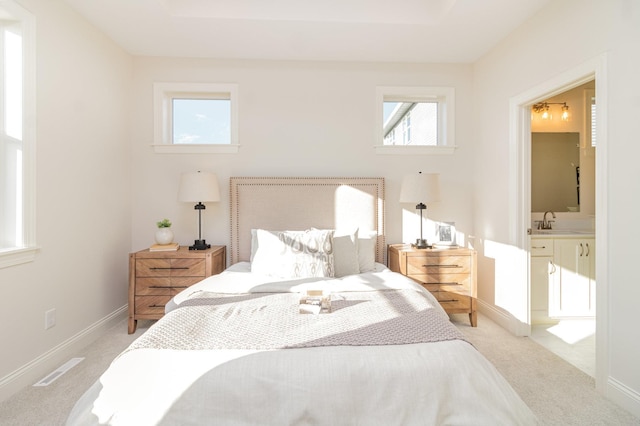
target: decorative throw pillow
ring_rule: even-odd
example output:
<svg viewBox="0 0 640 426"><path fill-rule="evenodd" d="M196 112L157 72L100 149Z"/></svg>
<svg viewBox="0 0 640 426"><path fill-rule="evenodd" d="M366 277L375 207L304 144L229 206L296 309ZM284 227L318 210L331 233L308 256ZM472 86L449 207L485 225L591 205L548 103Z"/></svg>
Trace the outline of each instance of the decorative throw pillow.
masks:
<svg viewBox="0 0 640 426"><path fill-rule="evenodd" d="M252 262L252 271L283 278L334 277L333 230L281 231L267 231L258 229L256 233L258 246Z"/></svg>
<svg viewBox="0 0 640 426"><path fill-rule="evenodd" d="M375 231L365 232L359 231L358 240L358 253L359 269L361 273L375 271L375 267L376 251L375 253L377 238L377 232Z"/></svg>
<svg viewBox="0 0 640 426"><path fill-rule="evenodd" d="M334 253L334 259L335 277L341 277L354 274L358 274L360 270L358 255L358 229L356 228L355 230L347 232L336 230L333 237Z"/></svg>

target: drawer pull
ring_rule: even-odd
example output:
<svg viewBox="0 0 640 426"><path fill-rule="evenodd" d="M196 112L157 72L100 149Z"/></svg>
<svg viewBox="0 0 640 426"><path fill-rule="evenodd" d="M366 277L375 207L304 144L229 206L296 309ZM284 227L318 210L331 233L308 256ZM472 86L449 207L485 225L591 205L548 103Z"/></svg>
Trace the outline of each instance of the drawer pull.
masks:
<svg viewBox="0 0 640 426"><path fill-rule="evenodd" d="M532 246L532 249L546 249L546 246Z"/></svg>
<svg viewBox="0 0 640 426"><path fill-rule="evenodd" d="M168 270L177 269L186 270L190 268L188 267L152 267L149 269L154 270Z"/></svg>
<svg viewBox="0 0 640 426"><path fill-rule="evenodd" d="M428 283L428 284L445 285L462 285L461 283L455 282L436 282L434 283Z"/></svg>
<svg viewBox="0 0 640 426"><path fill-rule="evenodd" d="M439 302L457 302L460 300L456 299L450 299L446 300L439 300Z"/></svg>
<svg viewBox="0 0 640 426"><path fill-rule="evenodd" d="M165 307L164 303L163 305L154 304L152 305L147 306L150 308L163 308Z"/></svg>
<svg viewBox="0 0 640 426"><path fill-rule="evenodd" d="M460 265L429 265L425 264L421 266L424 267L430 267L447 268L462 268L462 266Z"/></svg>

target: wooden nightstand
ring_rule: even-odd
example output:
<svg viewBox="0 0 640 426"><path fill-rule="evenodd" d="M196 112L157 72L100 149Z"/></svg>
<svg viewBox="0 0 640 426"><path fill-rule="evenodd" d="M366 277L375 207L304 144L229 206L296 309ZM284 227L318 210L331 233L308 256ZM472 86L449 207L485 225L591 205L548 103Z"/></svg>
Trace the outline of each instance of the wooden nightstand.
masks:
<svg viewBox="0 0 640 426"><path fill-rule="evenodd" d="M209 276L222 272L226 267L226 246L214 246L206 250L190 250L186 247L181 247L176 251L157 251L153 252L148 249L129 254L129 282L128 309L129 313L128 328L129 334L134 333L136 329L138 319L159 319L163 316L166 303L179 292Z"/></svg>
<svg viewBox="0 0 640 426"><path fill-rule="evenodd" d="M415 249L409 245L397 244L388 246L388 266L393 272L398 272L411 278L416 281L433 294L447 313L468 313L471 324L474 328L477 324L476 302L477 290L477 279L476 252L470 249L458 248Z"/></svg>

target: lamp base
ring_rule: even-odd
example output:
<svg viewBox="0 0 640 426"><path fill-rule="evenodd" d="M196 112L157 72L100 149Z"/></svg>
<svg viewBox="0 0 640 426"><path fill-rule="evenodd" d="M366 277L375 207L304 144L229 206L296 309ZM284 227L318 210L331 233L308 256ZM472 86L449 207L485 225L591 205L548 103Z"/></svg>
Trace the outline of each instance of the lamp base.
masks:
<svg viewBox="0 0 640 426"><path fill-rule="evenodd" d="M194 241L194 245L190 246L189 245L189 250L204 250L208 249L212 246L211 245L206 243L206 240L202 239L204 240L196 240Z"/></svg>
<svg viewBox="0 0 640 426"><path fill-rule="evenodd" d="M412 245L414 248L421 249L431 248L432 246L428 244L426 240L424 239L416 239L416 243Z"/></svg>

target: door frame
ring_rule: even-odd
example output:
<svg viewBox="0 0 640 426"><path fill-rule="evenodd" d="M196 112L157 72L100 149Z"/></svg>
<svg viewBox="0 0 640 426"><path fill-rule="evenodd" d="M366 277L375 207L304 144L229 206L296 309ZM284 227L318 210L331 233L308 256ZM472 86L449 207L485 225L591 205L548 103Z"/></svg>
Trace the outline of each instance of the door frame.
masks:
<svg viewBox="0 0 640 426"><path fill-rule="evenodd" d="M608 221L607 164L607 121L608 101L607 78L607 56L603 54L538 85L510 99L509 148L509 238L527 260L519 263L521 267L518 275L526 278L518 281L527 286L526 291L522 292L525 296L519 303L527 313L527 323L520 322L517 331L518 335L529 336L531 331L530 295L528 229L531 225L530 194L531 106L537 102L564 92L594 79L596 88L596 112L598 121L596 131L597 146L595 187L596 223L596 356L595 381L597 390L604 394L609 373L609 351L607 330L609 322L608 301L608 242L607 225Z"/></svg>

